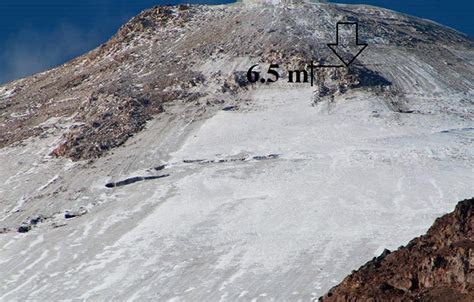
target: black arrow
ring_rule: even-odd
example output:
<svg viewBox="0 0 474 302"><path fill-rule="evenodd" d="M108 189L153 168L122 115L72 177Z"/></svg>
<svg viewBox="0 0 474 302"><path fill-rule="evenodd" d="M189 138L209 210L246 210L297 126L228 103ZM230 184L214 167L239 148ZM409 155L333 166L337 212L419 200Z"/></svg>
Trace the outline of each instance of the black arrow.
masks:
<svg viewBox="0 0 474 302"><path fill-rule="evenodd" d="M331 43L327 44L328 46L344 64L345 66L349 66L364 50L369 44L359 43L358 30L358 23L354 22L338 22L336 26L336 43ZM341 35L339 31L341 26L352 27L355 25L355 38L353 32L354 31L350 31L350 35L346 35L340 39Z"/></svg>

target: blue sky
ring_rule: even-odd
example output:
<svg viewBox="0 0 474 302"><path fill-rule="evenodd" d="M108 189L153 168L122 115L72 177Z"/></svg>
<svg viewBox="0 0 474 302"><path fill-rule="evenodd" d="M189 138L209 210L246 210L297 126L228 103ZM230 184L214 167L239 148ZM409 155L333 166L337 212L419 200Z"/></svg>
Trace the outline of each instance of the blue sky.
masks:
<svg viewBox="0 0 474 302"><path fill-rule="evenodd" d="M0 84L53 67L90 50L107 40L122 24L142 10L157 5L173 3L217 3L234 2L227 0L178 1L174 0L163 1L151 0L82 0L78 1L64 0L0 0ZM437 21L474 36L474 0L454 0L450 1L432 0L400 0L368 0L358 1L344 0L332 2L357 3L365 3L384 7Z"/></svg>

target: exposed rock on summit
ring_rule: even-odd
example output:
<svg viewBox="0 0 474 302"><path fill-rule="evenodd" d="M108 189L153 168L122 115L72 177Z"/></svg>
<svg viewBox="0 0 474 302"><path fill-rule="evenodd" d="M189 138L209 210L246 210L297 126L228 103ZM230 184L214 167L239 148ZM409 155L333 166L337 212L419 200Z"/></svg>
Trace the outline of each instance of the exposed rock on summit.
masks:
<svg viewBox="0 0 474 302"><path fill-rule="evenodd" d="M271 4L264 1L251 2L224 6L185 5L156 7L143 12L129 21L108 42L87 54L50 71L11 83L4 88L10 94L0 103L3 113L0 117L0 147L8 146L45 132L44 123L52 118L69 117L71 125L64 133L63 139L52 153L56 156L65 156L76 160L100 157L113 148L122 145L127 139L143 129L147 121L161 113L166 105L180 101L195 103L200 99L211 104L220 99L230 99L239 89L249 89L245 74L251 63L280 64L282 76L290 69L303 68L313 60L330 64L341 64L326 44L335 41L335 26L338 21L360 22L360 40L370 44L364 55L359 57L349 69L339 70L330 69L317 71L316 95L327 96L353 89L394 85L391 90L402 96L407 92L402 81L404 70L398 62L400 57L418 57L435 71L445 73L441 83L463 92L470 85L458 78L458 71L472 77L472 69L459 60L459 53L451 49L455 45L459 49L472 47L473 43L468 37L430 22L367 6L348 6L323 3L305 3L301 1L284 1ZM443 57L444 63L432 58ZM423 86L424 78L420 77L419 84ZM203 105L203 111L213 111Z"/></svg>

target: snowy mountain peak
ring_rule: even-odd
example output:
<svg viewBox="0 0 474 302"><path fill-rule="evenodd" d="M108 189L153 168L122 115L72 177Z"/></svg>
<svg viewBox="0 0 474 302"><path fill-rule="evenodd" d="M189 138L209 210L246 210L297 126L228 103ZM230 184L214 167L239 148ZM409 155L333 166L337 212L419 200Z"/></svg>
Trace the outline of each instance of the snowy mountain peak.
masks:
<svg viewBox="0 0 474 302"><path fill-rule="evenodd" d="M455 202L472 196L474 159L472 154L474 81L474 43L469 37L432 22L373 7L329 4L267 5L236 4L214 6L196 5L160 6L144 11L121 27L118 33L100 47L57 68L0 87L0 205L0 279L0 300L181 300L200 301L269 299L282 300L313 300L324 293L350 271L386 249L393 249L424 232L437 216L451 210ZM356 57L349 45L337 44L338 24L358 24L359 43L368 45Z"/></svg>

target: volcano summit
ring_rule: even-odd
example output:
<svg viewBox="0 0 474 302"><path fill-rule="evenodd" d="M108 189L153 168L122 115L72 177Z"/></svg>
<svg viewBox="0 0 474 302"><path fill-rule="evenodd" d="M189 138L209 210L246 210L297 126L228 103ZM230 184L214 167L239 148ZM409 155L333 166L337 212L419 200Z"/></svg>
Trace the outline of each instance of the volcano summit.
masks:
<svg viewBox="0 0 474 302"><path fill-rule="evenodd" d="M436 218L452 210L458 201L474 196L474 151L474 41L465 35L436 23L376 7L293 1L271 3L251 1L219 6L194 5L162 6L146 10L125 24L106 44L59 67L0 87L0 247L0 300L161 300L222 301L244 300L311 300L323 295L352 271L388 248L392 250L425 232ZM359 43L368 45L350 64L345 64L328 45L335 42L337 23L358 24ZM313 87L307 83L290 83L282 77L290 71L305 69L312 60L316 65L343 66L315 69ZM249 83L247 74L250 67L259 63L258 72L267 79L269 64L278 64L279 81ZM347 44L340 43L342 60L355 54ZM341 31L350 40L353 34Z"/></svg>

